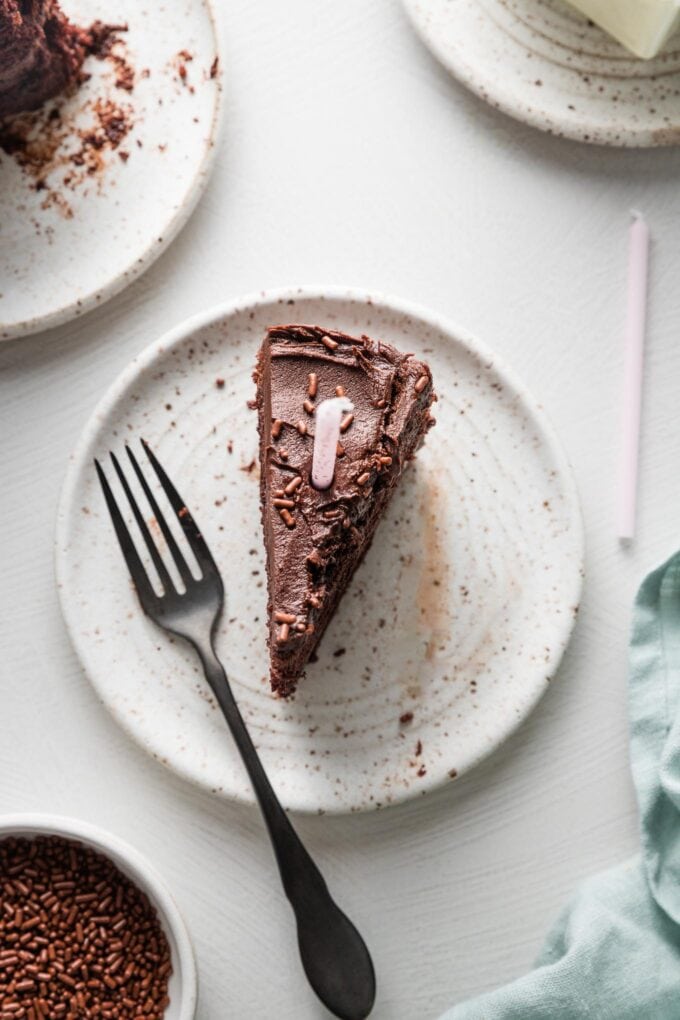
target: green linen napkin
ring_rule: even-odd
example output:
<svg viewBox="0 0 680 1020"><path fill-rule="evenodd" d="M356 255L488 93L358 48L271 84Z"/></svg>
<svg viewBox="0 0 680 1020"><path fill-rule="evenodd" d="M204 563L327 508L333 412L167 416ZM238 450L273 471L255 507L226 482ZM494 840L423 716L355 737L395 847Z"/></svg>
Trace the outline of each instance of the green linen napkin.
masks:
<svg viewBox="0 0 680 1020"><path fill-rule="evenodd" d="M444 1020L675 1020L680 1020L680 711L680 552L645 579L636 598L630 649L629 703L631 719L631 758L641 817L642 853L632 861L587 880L552 929L532 972L506 987L448 1010Z"/></svg>

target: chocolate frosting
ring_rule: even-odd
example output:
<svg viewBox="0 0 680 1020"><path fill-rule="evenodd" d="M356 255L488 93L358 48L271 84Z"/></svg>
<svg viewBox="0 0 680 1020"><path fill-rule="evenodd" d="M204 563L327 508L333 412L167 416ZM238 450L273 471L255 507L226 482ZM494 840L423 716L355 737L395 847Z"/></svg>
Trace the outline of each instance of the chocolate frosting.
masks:
<svg viewBox="0 0 680 1020"><path fill-rule="evenodd" d="M260 351L256 373L260 436L262 514L268 563L271 675L273 689L289 695L320 638L344 589L371 541L375 528L407 460L412 456L423 435L434 421L428 410L434 398L429 367L383 341L355 337L314 326L288 325L270 328ZM332 487L320 492L310 483L315 417L302 406L309 397L309 374L317 376L313 405L337 395L336 388L340 386L355 408L352 423L340 437L342 452L338 458ZM276 507L276 498L295 503L293 507Z"/></svg>
<svg viewBox="0 0 680 1020"><path fill-rule="evenodd" d="M0 0L0 118L37 108L47 99L56 95L77 79L85 54L85 48L81 31L69 23L61 11L56 0Z"/></svg>

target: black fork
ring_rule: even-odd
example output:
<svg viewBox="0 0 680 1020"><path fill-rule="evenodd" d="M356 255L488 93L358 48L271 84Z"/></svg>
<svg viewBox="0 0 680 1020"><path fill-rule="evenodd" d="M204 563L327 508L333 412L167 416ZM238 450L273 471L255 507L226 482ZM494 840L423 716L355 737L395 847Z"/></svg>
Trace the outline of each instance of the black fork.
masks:
<svg viewBox="0 0 680 1020"><path fill-rule="evenodd" d="M160 627L187 640L196 651L240 753L262 811L276 857L283 886L295 914L300 955L309 983L326 1007L342 1020L363 1020L370 1014L375 998L375 976L370 954L358 931L333 900L322 875L296 833L273 790L250 737L214 647L215 631L224 605L224 588L221 576L207 544L186 505L148 445L142 440L143 449L178 519L201 572L200 580L194 577L132 450L126 446L129 459L186 589L182 594L174 585L124 473L114 453L110 457L164 591L160 596L155 592L99 461L94 461L116 534L144 612Z"/></svg>

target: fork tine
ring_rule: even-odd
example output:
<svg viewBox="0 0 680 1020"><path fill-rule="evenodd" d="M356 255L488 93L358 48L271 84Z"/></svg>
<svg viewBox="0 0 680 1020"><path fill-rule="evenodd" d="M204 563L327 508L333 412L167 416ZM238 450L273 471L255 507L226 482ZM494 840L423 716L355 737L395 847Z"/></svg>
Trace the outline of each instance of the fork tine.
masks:
<svg viewBox="0 0 680 1020"><path fill-rule="evenodd" d="M194 579L176 540L169 528L156 499L130 447L126 445L126 451L138 479L160 528L169 550L185 585L188 588Z"/></svg>
<svg viewBox="0 0 680 1020"><path fill-rule="evenodd" d="M128 481L114 453L111 452L110 457L129 503L138 526L157 572L163 588L166 593L174 590L174 585L150 532L143 515L140 510L136 499L130 488Z"/></svg>
<svg viewBox="0 0 680 1020"><path fill-rule="evenodd" d="M118 540L119 544L143 608L148 612L148 608L156 597L149 581L148 576L134 544L104 472L98 460L94 462L104 496Z"/></svg>
<svg viewBox="0 0 680 1020"><path fill-rule="evenodd" d="M142 438L141 443L150 462L182 527L188 542L204 574L208 571L218 573L216 564L205 540L199 528L185 503L182 499L160 463L146 441Z"/></svg>

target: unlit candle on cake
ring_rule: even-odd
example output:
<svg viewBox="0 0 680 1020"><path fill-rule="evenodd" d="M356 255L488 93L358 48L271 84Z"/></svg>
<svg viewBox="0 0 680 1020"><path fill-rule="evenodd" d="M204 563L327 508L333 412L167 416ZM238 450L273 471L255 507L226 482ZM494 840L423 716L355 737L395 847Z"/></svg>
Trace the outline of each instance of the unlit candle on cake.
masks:
<svg viewBox="0 0 680 1020"><path fill-rule="evenodd" d="M647 291L649 229L640 213L634 212L629 237L629 257L625 352L623 416L621 470L617 530L619 538L627 540L633 538L635 530L639 445Z"/></svg>
<svg viewBox="0 0 680 1020"><path fill-rule="evenodd" d="M330 487L333 481L341 423L345 414L353 411L354 407L350 400L343 396L325 400L316 407L315 418L315 430L312 469L312 485L318 489L325 489Z"/></svg>

